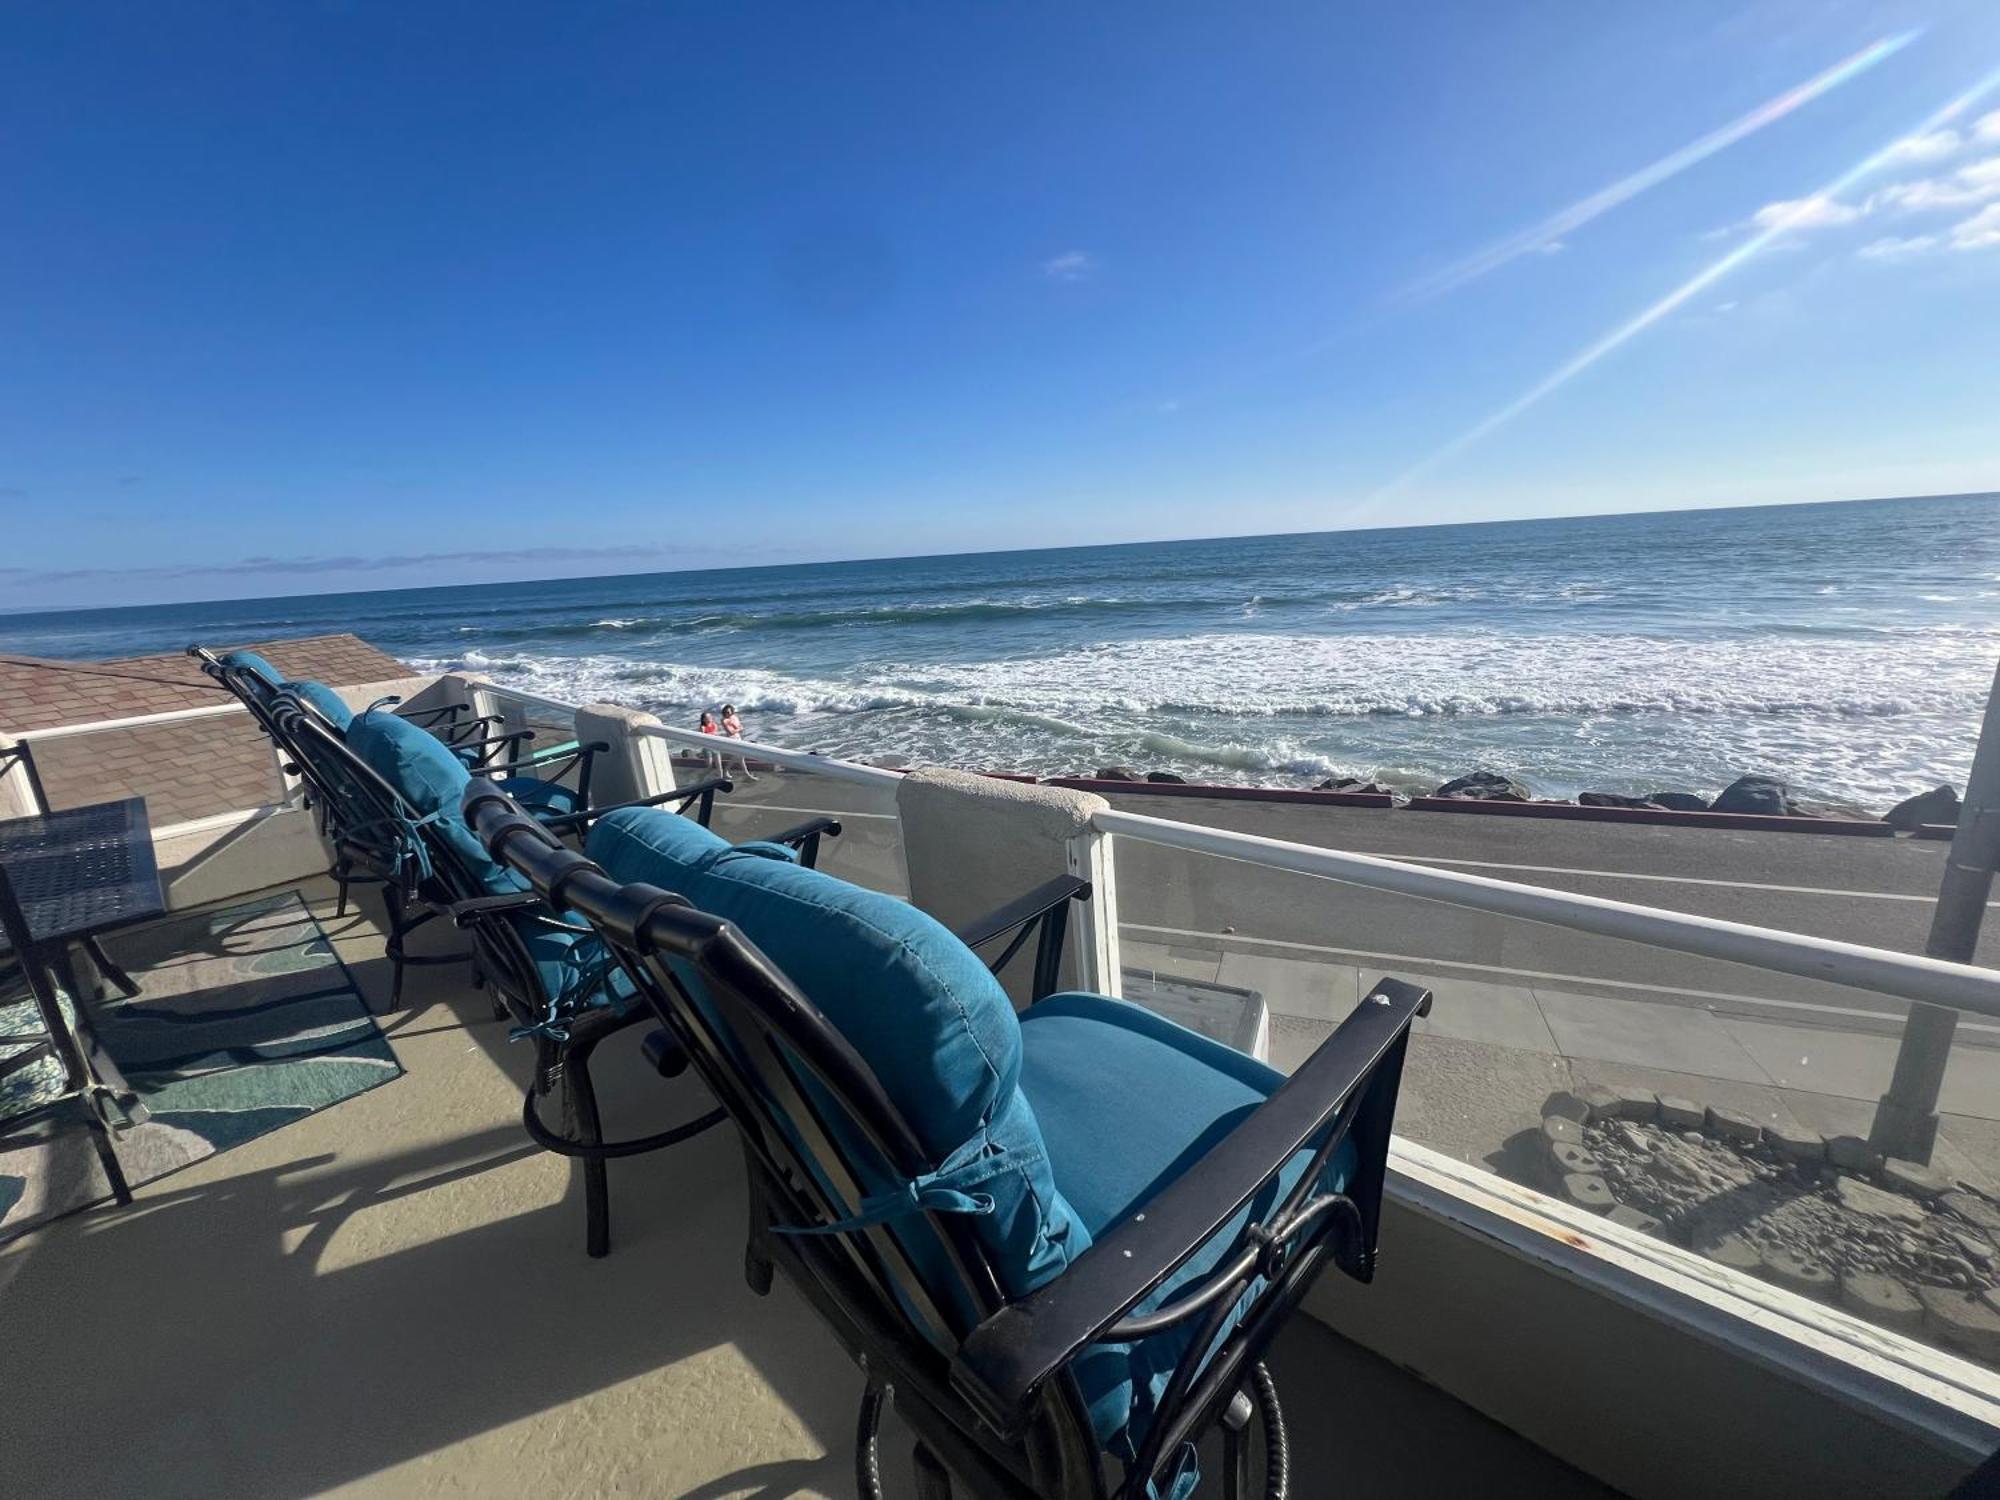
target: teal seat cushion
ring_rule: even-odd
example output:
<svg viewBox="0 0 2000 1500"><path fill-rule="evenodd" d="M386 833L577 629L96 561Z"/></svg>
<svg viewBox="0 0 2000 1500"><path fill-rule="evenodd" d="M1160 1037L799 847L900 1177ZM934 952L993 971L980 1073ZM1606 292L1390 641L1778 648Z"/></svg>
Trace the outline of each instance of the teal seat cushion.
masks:
<svg viewBox="0 0 2000 1500"><path fill-rule="evenodd" d="M593 932L524 914L512 919L558 1018L585 1009L611 1006L622 1014L632 1003L635 993L629 977ZM570 916L565 923L578 920Z"/></svg>
<svg viewBox="0 0 2000 1500"><path fill-rule="evenodd" d="M1129 1003L1085 993L1048 996L1021 1016L1021 1088L1038 1119L1058 1188L1094 1239L1127 1220L1256 1109L1283 1081L1283 1075L1256 1060ZM1099 1438L1124 1460L1135 1457L1157 1401L1194 1331L1190 1324L1131 1344L1095 1345L1077 1361L1076 1371ZM1310 1153L1304 1152L1136 1310L1144 1313L1199 1285L1236 1249L1251 1217L1265 1215L1310 1166ZM1345 1142L1329 1164L1330 1187L1342 1186L1353 1168L1353 1147Z"/></svg>
<svg viewBox="0 0 2000 1500"><path fill-rule="evenodd" d="M355 716L354 712L340 695L324 684L310 680L286 682L283 689L308 704L333 726L344 734Z"/></svg>
<svg viewBox="0 0 2000 1500"><path fill-rule="evenodd" d="M226 652L218 659L226 666L248 670L261 678L271 688L276 689L283 683L283 677L271 663L259 653L245 649Z"/></svg>
<svg viewBox="0 0 2000 1500"><path fill-rule="evenodd" d="M970 1219L1007 1291L1020 1295L1058 1274L1089 1243L1076 1216L1056 1188L1033 1112L1020 1096L1021 1028L1005 992L976 956L930 916L902 901L768 855L769 847L732 847L691 820L652 809L625 809L597 820L585 852L621 882L643 881L683 895L701 909L732 923L775 963L862 1055L935 1164L974 1172L993 1209ZM942 1271L938 1248L916 1220L894 1228L935 1295L958 1301ZM849 1161L870 1194L899 1186L882 1178L882 1163Z"/></svg>
<svg viewBox="0 0 2000 1500"><path fill-rule="evenodd" d="M474 881L489 894L507 894L529 888L522 878L492 859L463 819L462 798L471 778L464 764L436 737L379 706L354 717L346 733L346 743L361 760L399 792L418 814L431 816L433 824Z"/></svg>

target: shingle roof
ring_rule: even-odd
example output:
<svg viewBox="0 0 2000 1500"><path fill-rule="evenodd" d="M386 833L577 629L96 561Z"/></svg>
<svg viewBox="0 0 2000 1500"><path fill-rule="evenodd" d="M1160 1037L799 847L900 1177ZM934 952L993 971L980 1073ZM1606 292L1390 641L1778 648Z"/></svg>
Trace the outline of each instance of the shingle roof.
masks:
<svg viewBox="0 0 2000 1500"><path fill-rule="evenodd" d="M0 654L0 731L20 733L66 725L160 713L228 701L228 695L202 673L197 663L182 653L97 661L64 661ZM252 644L248 647L266 656L288 679L310 678L335 686L347 686L411 675L412 669L350 633Z"/></svg>
<svg viewBox="0 0 2000 1500"><path fill-rule="evenodd" d="M134 727L47 741L34 746L34 762L50 808L64 808L134 795L145 796L154 828L277 802L282 794L271 746L245 712L220 717ZM97 662L63 661L0 655L0 731L18 734L68 725L162 713L234 701L185 655L173 654ZM339 688L412 675L412 669L349 633L251 645L289 678L311 678Z"/></svg>

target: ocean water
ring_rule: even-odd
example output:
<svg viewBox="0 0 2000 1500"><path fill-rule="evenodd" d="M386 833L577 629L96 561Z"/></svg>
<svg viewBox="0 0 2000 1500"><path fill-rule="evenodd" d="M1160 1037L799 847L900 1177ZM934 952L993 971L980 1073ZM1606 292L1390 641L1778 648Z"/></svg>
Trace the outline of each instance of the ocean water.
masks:
<svg viewBox="0 0 2000 1500"><path fill-rule="evenodd" d="M1743 772L1779 774L1805 795L1874 810L1944 780L1962 784L2000 649L2000 494L1297 535L352 594L0 617L0 649L50 656L95 657L348 629L420 667L469 666L551 697L622 702L691 726L701 708L737 703L752 738L837 753L1045 773L1084 773L1112 761L1214 781L1309 785L1330 774L1371 776L1414 791L1478 767L1515 773L1543 794L1716 789Z"/></svg>

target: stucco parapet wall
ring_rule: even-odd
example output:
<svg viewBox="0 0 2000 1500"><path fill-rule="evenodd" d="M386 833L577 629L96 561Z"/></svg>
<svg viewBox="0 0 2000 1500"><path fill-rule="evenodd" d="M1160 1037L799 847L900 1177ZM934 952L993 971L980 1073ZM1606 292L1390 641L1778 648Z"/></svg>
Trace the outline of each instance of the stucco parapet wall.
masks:
<svg viewBox="0 0 2000 1500"><path fill-rule="evenodd" d="M592 702L579 707L575 713L580 738L593 737L584 732L587 719L598 724L614 724L627 732L665 727L661 718L651 713L619 705Z"/></svg>
<svg viewBox="0 0 2000 1500"><path fill-rule="evenodd" d="M1044 783L1029 783L944 768L926 767L910 772L898 787L898 808L918 816L962 806L965 799L1004 809L1025 820L1042 836L1065 839L1088 830L1092 817L1111 806L1103 796Z"/></svg>

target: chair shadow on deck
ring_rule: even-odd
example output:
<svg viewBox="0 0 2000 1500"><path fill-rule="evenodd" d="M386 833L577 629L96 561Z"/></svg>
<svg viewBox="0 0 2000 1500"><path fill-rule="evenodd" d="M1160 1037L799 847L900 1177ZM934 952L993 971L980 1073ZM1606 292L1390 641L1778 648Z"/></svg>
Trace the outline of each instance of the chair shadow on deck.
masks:
<svg viewBox="0 0 2000 1500"><path fill-rule="evenodd" d="M718 1371L714 1384L788 1408L833 1454L826 1461L769 1465L768 1493L843 1488L844 1447L859 1383L851 1367L789 1295L758 1301L741 1284L741 1165L732 1141L719 1137L676 1153L671 1177L629 1185L625 1253L587 1263L576 1243L577 1195L445 1234L437 1226L483 1175L540 1153L507 1126L339 1171L327 1155L186 1189L153 1190L132 1209L71 1218L29 1236L0 1261L0 1342L13 1375L6 1427L10 1494L311 1495L733 1342L747 1358L748 1372ZM692 1411L644 1412L623 1406L625 1426L586 1423L602 1460L621 1468L649 1458L663 1493L678 1493L673 1458L704 1435L679 1429ZM685 1472L714 1472L716 1432ZM422 1196L427 1207L389 1222L399 1201ZM713 1492L738 1493L755 1470L739 1474ZM643 1216L636 1201L650 1185L661 1199Z"/></svg>
<svg viewBox="0 0 2000 1500"><path fill-rule="evenodd" d="M12 1380L0 1427L9 1495L305 1496L370 1476L594 1396L574 1414L449 1456L449 1469L379 1481L386 1492L459 1487L486 1493L626 1491L703 1499L851 1493L859 1372L785 1283L758 1299L742 1280L744 1190L741 1151L726 1127L662 1153L613 1162L613 1251L604 1261L583 1256L580 1178L523 1138L515 1113L532 1064L460 966L438 966L412 987L407 1009L377 1016L409 1070L404 1079L316 1118L372 1107L367 1126L293 1127L144 1191L135 1206L60 1220L0 1252L0 1344ZM1417 1494L1477 1482L1487 1494L1571 1494L1579 1476L1413 1378L1315 1325L1286 1333L1273 1356L1295 1402L1314 1402L1334 1381L1341 1420L1298 1422L1301 1473L1367 1494ZM627 1046L606 1049L600 1083L609 1129L650 1128L703 1110L707 1096L687 1077L663 1084ZM897 1423L883 1431L889 1494L909 1494L908 1440ZM368 997L387 995L386 960L344 950L351 978ZM1374 1458L1364 1435L1381 1429L1425 1436ZM366 935L315 910L336 947ZM299 1159L264 1166L288 1139Z"/></svg>
<svg viewBox="0 0 2000 1500"><path fill-rule="evenodd" d="M225 1153L197 1175L156 1183L130 1209L83 1213L25 1236L0 1255L0 1341L12 1393L0 1420L9 1494L298 1495L317 1493L731 1344L739 1353L696 1381L721 1403L654 1413L623 1404L622 1425L570 1424L569 1474L651 1467L647 1491L702 1493L694 1480L776 1452L827 1449L826 1459L756 1463L707 1487L714 1494L846 1489L859 1377L789 1292L758 1300L742 1282L743 1183L740 1150L722 1129L662 1154L614 1163L614 1254L600 1262L583 1256L581 1188L574 1170L526 1141L516 1114L531 1062L458 967L432 969L405 1012L377 1016L393 1044L483 1052L506 1081L463 1068L448 1078L405 1055L406 1077L385 1088L389 1136L424 1142L429 1088L476 1089L477 1128L344 1166L320 1132L289 1128L268 1139L306 1153L292 1162L229 1172L229 1162L269 1162L272 1151ZM662 1082L622 1049L607 1049L603 1094L612 1125L700 1112L707 1097L689 1081ZM369 997L386 994L386 961L342 953L355 984ZM731 1433L762 1432L758 1453L730 1451ZM318 911L330 936L354 932Z"/></svg>

